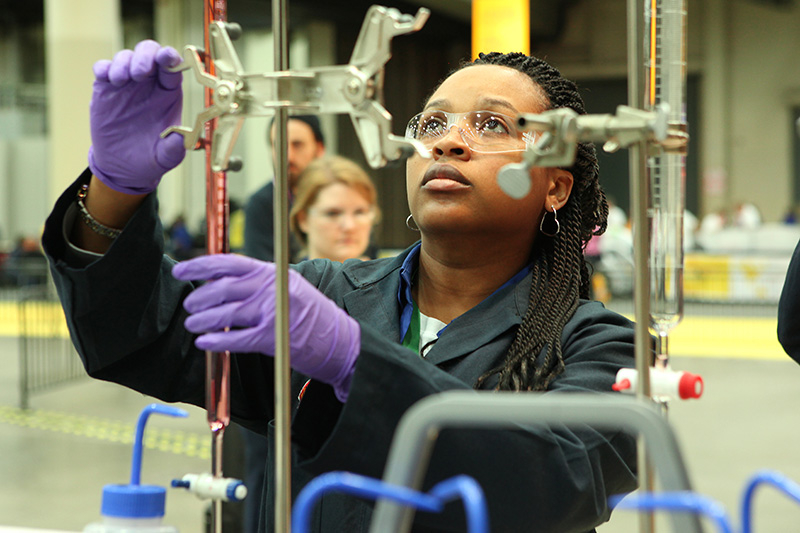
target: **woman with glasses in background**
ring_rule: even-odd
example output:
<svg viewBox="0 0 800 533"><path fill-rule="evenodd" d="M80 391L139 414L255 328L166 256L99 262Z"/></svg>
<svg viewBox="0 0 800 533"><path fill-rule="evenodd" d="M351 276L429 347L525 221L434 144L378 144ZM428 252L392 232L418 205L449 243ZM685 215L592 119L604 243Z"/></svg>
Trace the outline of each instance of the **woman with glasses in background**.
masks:
<svg viewBox="0 0 800 533"><path fill-rule="evenodd" d="M366 259L372 229L380 220L380 210L377 204L377 192L374 184L366 172L354 162L340 156L330 156L316 160L310 164L299 177L293 206L290 215L290 227L304 248L303 259L323 258L341 262L352 258Z"/></svg>
<svg viewBox="0 0 800 533"><path fill-rule="evenodd" d="M407 160L408 226L419 229L419 241L395 257L342 263L321 259L300 262L289 273L289 320L292 375L292 488L295 493L314 477L337 469L380 478L399 418L419 400L450 389L550 395L575 392L611 394L617 370L634 365L634 334L631 321L588 299L590 280L584 254L587 241L605 229L608 206L600 184L594 144L580 143L575 162L567 168L520 168L524 150L533 140L513 126L516 115L566 107L586 113L576 85L544 61L518 53L490 53L464 65L444 79L406 130L428 153ZM275 310L275 265L234 254L207 255L177 264L165 255L154 191L162 175L184 158L183 139L175 134L159 138L166 127L180 122L181 75L168 70L182 59L175 50L148 41L95 66L96 81L90 114L92 137L88 169L62 194L47 222L43 239L73 339L89 374L167 400L204 405L204 350L251 354L231 357L231 418L253 430L269 436L274 405L273 369ZM462 473L473 477L485 491L492 532L588 532L611 516L607 497L635 489L636 437L613 429L523 426L506 430L461 428L442 430L431 456L423 488ZM314 532L367 532L374 503L344 494L327 494L315 509ZM416 512L413 530L423 532L463 531L466 526L461 505L447 505L441 513ZM274 522L271 488L262 502L262 529L270 530Z"/></svg>

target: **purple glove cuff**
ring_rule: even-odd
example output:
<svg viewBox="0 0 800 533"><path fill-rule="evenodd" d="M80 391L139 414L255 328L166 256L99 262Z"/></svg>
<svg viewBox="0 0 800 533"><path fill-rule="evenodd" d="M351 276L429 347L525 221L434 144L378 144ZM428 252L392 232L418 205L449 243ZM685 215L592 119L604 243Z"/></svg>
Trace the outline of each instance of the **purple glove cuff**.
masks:
<svg viewBox="0 0 800 533"><path fill-rule="evenodd" d="M348 315L343 314L343 319L340 324L340 328L344 334L349 336L348 342L337 343L343 353L340 355L340 359L347 362L341 365L341 371L334 382L333 386L336 397L343 403L345 403L349 395L350 386L356 363L360 353L361 335L361 331L359 323L354 319Z"/></svg>
<svg viewBox="0 0 800 533"><path fill-rule="evenodd" d="M149 187L127 187L118 184L100 171L95 163L93 149L95 147L90 147L88 155L88 165L94 176L95 176L108 187L119 192L132 195L147 194L156 189L159 183L160 179L156 179Z"/></svg>

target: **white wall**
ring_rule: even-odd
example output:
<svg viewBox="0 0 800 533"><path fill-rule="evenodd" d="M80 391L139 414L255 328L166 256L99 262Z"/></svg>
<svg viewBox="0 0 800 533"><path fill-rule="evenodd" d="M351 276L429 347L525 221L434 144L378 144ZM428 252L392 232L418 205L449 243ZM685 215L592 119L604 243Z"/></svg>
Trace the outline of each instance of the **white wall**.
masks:
<svg viewBox="0 0 800 533"><path fill-rule="evenodd" d="M52 205L48 200L48 154L49 142L41 135L40 137L23 137L13 140L0 139L0 198L4 199L0 213L0 247L6 249L18 236L40 236L45 219Z"/></svg>
<svg viewBox="0 0 800 533"><path fill-rule="evenodd" d="M245 120L237 146L236 154L243 158L243 170L237 173L229 173L229 183L232 197L244 204L252 193L273 178L274 173L270 148L268 143L267 130L270 119L266 117L253 117ZM241 56L245 69L249 72L268 72L273 70L274 58L274 50L272 36L272 32L267 29L246 32L242 37Z"/></svg>
<svg viewBox="0 0 800 533"><path fill-rule="evenodd" d="M194 231L205 214L205 166L204 151L189 151L182 163L175 169L164 176L158 190L160 213L165 225L169 225L179 214L183 214ZM203 12L194 0L161 0L155 3L155 39L164 45L173 47L182 53L184 46L191 44L203 48ZM185 71L183 84L184 100L182 124L191 127L195 116L204 108L203 88L196 81L191 71Z"/></svg>
<svg viewBox="0 0 800 533"><path fill-rule="evenodd" d="M90 141L88 110L94 76L91 66L99 59L110 56L122 45L119 4L103 0L83 0L79 2L68 0L45 0L45 36L49 147L48 160L50 165L47 188L35 190L37 195L47 190L49 202L53 202L63 190L86 165L86 156Z"/></svg>
<svg viewBox="0 0 800 533"><path fill-rule="evenodd" d="M4 198L8 199L10 196L9 190L13 179L11 172L10 156L11 148L11 143L3 139L0 139L0 198ZM15 228L12 227L8 206L11 202L5 201L0 203L0 250L9 250L12 245Z"/></svg>
<svg viewBox="0 0 800 533"><path fill-rule="evenodd" d="M729 198L730 202L751 201L757 205L767 221L779 220L789 206L792 195L791 183L793 171L792 150L795 132L791 127L792 108L800 105L800 6L796 5L790 9L777 9L751 2L730 2L732 35L729 60L731 65L729 118L730 128L730 179Z"/></svg>

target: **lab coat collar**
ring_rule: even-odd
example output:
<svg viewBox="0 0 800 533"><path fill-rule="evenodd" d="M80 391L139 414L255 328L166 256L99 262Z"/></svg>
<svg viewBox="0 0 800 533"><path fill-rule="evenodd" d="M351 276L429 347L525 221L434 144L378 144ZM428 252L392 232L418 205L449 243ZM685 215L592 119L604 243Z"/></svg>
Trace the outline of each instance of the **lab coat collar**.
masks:
<svg viewBox="0 0 800 533"><path fill-rule="evenodd" d="M509 330L520 325L528 305L531 282L531 272L527 271L518 282L505 285L472 309L450 322L440 334L439 339L426 355L426 359L436 365L458 358L475 351L478 347L486 345Z"/></svg>
<svg viewBox="0 0 800 533"><path fill-rule="evenodd" d="M400 318L401 308L396 297L400 286L400 270L404 261L416 244L394 257L370 261L348 263L344 271L344 275L355 290L343 296L343 300L345 308L350 315L357 319L363 320L373 326L385 337L399 343L401 339L400 334Z"/></svg>
<svg viewBox="0 0 800 533"><path fill-rule="evenodd" d="M527 308L531 283L531 272L526 269L512 280L475 307L452 321L442 333L439 339L425 358L436 365L468 354L512 328L520 324ZM402 298L404 285L400 272L420 243L416 243L396 257L378 261L382 264L376 268L375 262L356 264L345 269L345 274L356 290L344 296L345 309L355 318L362 318L376 327L382 334L396 342L401 342L401 315L406 303Z"/></svg>

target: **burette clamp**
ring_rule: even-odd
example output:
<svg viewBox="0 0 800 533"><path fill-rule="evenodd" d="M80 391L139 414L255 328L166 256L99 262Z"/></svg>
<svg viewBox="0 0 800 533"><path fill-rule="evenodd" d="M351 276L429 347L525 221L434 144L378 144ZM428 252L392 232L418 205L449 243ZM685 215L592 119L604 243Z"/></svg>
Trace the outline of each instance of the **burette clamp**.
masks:
<svg viewBox="0 0 800 533"><path fill-rule="evenodd" d="M423 157L431 157L420 141L392 135L392 116L383 106L384 67L391 56L390 44L392 37L420 30L429 16L429 10L421 7L414 16L402 14L397 9L371 5L360 32L348 65L317 67L296 71L245 73L232 41L241 31L237 25L216 21L209 24L209 44L216 75L206 72L203 60L204 53L193 46L186 46L183 53L184 61L171 70L176 71L191 69L199 83L213 91L213 103L197 115L192 127L174 126L163 131L162 137L174 132L184 136L186 149L197 148L206 121L218 119L211 141L211 169L216 172L227 170L235 142L246 117L271 116L280 108L323 114L349 114L368 164L373 168L385 166L388 162L404 158L416 153Z"/></svg>
<svg viewBox="0 0 800 533"><path fill-rule="evenodd" d="M559 108L536 114L520 114L517 118L517 127L522 131L539 133L538 138L527 146L521 163L507 165L498 172L498 184L512 198L521 198L528 194L530 187L529 169L533 167L571 167L575 160L578 142L604 142L604 151L613 152L644 140L650 144L660 144L669 138L668 116L670 107L665 103L659 105L652 112L625 106L618 106L615 114L579 114L571 108Z"/></svg>

